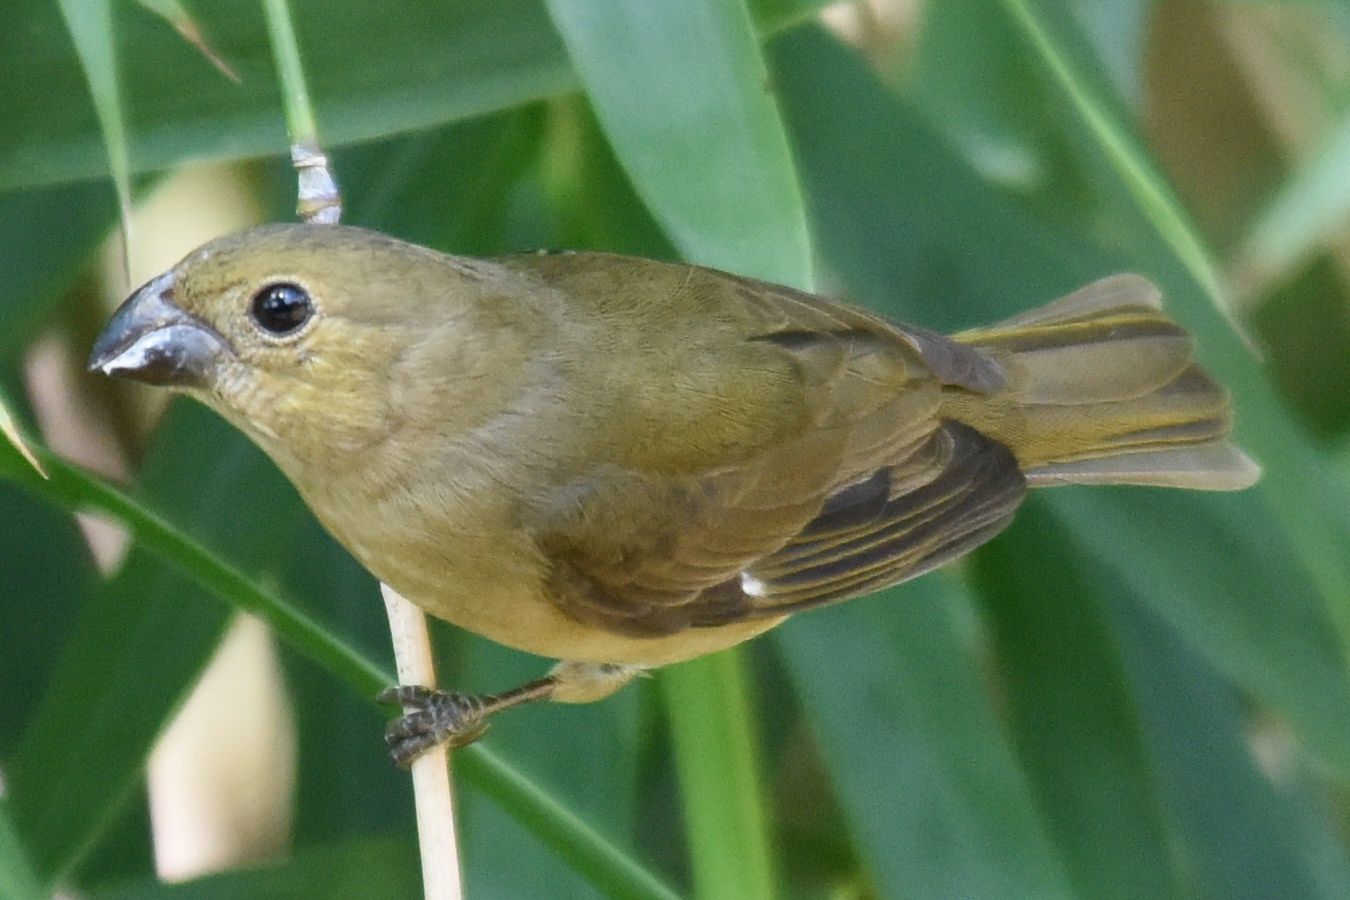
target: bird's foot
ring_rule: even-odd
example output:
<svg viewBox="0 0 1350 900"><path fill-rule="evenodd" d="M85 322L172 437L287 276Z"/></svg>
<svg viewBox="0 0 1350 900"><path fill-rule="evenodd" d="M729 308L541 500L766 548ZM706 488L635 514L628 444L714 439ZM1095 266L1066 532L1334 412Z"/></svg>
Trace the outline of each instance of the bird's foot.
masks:
<svg viewBox="0 0 1350 900"><path fill-rule="evenodd" d="M376 698L383 703L401 703L408 712L391 721L386 729L385 738L391 757L397 766L408 768L419 755L443 743L452 749L465 746L480 738L488 728L487 716L493 709L492 698L436 690L416 685L399 685L383 690Z"/></svg>

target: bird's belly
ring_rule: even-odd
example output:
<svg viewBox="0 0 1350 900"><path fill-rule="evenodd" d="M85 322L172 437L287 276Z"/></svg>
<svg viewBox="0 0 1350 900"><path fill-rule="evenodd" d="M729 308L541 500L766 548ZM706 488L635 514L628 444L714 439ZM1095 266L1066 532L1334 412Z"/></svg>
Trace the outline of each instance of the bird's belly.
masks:
<svg viewBox="0 0 1350 900"><path fill-rule="evenodd" d="M709 628L695 628L670 635L647 638L619 634L571 619L547 596L544 586L548 564L527 534L506 528L485 529L483 533L449 530L442 528L386 528L361 535L330 525L335 535L375 576L430 614L507 646L541 656L576 661L656 666L677 662L732 646L777 625L783 618L769 618ZM429 533L437 533L437 540L427 540Z"/></svg>

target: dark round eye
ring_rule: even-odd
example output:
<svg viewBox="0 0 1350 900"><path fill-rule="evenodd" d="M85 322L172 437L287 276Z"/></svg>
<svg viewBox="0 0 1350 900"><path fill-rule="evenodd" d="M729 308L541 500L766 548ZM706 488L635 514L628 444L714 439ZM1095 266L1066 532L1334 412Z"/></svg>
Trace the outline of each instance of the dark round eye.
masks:
<svg viewBox="0 0 1350 900"><path fill-rule="evenodd" d="M309 319L313 310L309 295L302 287L289 283L275 283L265 287L255 294L252 304L252 316L260 327L273 335L284 336L297 330Z"/></svg>

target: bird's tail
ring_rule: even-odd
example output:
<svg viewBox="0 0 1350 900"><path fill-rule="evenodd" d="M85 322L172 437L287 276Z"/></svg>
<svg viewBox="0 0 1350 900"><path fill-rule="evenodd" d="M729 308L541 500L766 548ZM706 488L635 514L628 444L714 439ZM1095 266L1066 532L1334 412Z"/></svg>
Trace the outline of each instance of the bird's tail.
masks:
<svg viewBox="0 0 1350 900"><path fill-rule="evenodd" d="M978 348L1001 363L1009 376L1008 391L991 403L966 403L967 398L953 397L953 415L1011 447L1033 487L1065 483L1112 483L1158 485L1214 490L1234 490L1249 486L1260 476L1259 467L1226 439L1232 422L1228 394L1194 363L1191 337L1163 313L1157 288L1137 275L1121 275L1095 282L1064 298L998 324L953 336L957 341Z"/></svg>

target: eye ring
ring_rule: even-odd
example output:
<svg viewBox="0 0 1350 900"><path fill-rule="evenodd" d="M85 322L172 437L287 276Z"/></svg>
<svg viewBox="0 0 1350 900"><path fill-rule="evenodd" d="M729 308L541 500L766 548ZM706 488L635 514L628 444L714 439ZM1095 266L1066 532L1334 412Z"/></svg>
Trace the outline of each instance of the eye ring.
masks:
<svg viewBox="0 0 1350 900"><path fill-rule="evenodd" d="M313 317L314 305L309 294L303 287L288 281L280 281L266 285L254 294L250 307L250 314L255 324L267 335L280 338L296 334Z"/></svg>

